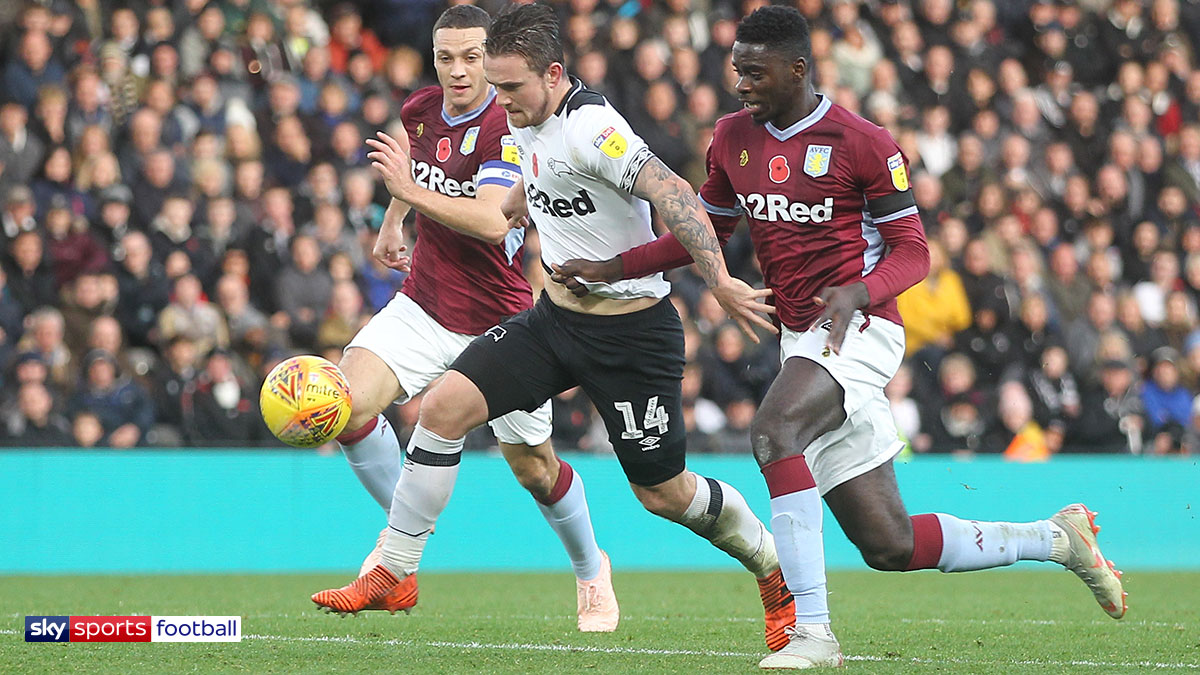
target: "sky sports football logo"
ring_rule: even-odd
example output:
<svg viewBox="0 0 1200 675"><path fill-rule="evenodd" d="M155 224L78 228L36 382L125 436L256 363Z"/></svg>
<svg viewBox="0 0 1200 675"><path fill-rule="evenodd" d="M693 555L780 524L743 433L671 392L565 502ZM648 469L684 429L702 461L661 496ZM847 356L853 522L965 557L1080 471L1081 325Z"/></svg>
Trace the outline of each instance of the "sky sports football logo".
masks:
<svg viewBox="0 0 1200 675"><path fill-rule="evenodd" d="M25 616L25 642L241 642L241 617L235 616Z"/></svg>

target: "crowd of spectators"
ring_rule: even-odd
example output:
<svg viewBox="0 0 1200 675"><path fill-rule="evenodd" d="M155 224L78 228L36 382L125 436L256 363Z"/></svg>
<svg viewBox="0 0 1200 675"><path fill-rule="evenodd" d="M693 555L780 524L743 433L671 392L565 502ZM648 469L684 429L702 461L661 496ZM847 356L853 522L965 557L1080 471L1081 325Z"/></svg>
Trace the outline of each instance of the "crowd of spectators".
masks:
<svg viewBox="0 0 1200 675"><path fill-rule="evenodd" d="M395 123L406 95L433 80L429 31L444 2L404 0L336 4L310 0L53 0L0 7L0 419L0 439L12 446L252 445L273 442L257 414L258 383L274 364L292 353L318 353L334 360L360 325L392 296L403 276L371 260L370 249L388 197L365 158L364 138ZM888 391L899 427L915 453L997 453L1032 461L1060 452L1200 453L1200 61L1200 3L1177 0L793 0L812 25L813 70L819 91L892 132L907 156L934 263L927 278L900 298L909 356ZM766 0L558 0L570 69L619 108L662 160L698 187L714 121L738 107L729 56L738 18ZM670 272L686 333L685 420L693 452L748 452L748 424L779 366L774 342L748 343L690 269ZM605 437L587 398L574 389L555 399L555 443L602 451ZM761 280L744 226L725 249L733 273L753 282ZM527 238L526 265L535 291L542 284L535 231ZM419 399L389 411L402 434L414 424ZM484 448L492 443L484 429L468 445ZM494 13L504 2L478 0Z"/></svg>

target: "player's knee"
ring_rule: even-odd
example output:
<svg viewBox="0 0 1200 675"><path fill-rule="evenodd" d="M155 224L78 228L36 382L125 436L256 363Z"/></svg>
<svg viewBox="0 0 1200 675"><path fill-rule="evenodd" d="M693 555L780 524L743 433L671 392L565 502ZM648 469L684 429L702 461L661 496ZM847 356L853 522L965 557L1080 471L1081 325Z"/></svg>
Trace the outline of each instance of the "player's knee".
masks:
<svg viewBox="0 0 1200 675"><path fill-rule="evenodd" d="M669 492L650 488L634 488L635 495L646 510L656 515L672 521L678 521L686 510L687 504L680 504Z"/></svg>
<svg viewBox="0 0 1200 675"><path fill-rule="evenodd" d="M345 428L345 433L357 431L375 419L382 411L375 409L375 406L354 406Z"/></svg>
<svg viewBox="0 0 1200 675"><path fill-rule="evenodd" d="M763 466L793 454L800 454L808 443L799 444L803 431L793 422L769 410L761 410L751 423L750 434L752 451L759 465Z"/></svg>
<svg viewBox="0 0 1200 675"><path fill-rule="evenodd" d="M905 542L898 538L887 538L863 543L859 545L860 552L867 565L873 569L881 571L902 571L906 569L912 557L912 547L911 542Z"/></svg>
<svg viewBox="0 0 1200 675"><path fill-rule="evenodd" d="M519 484L531 494L536 500L543 501L549 497L554 487L554 480L548 466L538 457L521 457L510 462L510 467Z"/></svg>
<svg viewBox="0 0 1200 675"><path fill-rule="evenodd" d="M419 414L419 423L424 429L444 438L460 438L466 435L472 427L467 420L467 416L462 406L455 405L453 396L443 393L439 393L438 387L426 393L421 402Z"/></svg>

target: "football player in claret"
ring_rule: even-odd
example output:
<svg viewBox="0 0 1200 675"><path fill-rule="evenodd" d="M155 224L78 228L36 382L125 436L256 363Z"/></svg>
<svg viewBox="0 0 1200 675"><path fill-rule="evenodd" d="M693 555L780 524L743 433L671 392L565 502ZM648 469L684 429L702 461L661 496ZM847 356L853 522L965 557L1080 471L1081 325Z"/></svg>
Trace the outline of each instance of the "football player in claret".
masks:
<svg viewBox="0 0 1200 675"><path fill-rule="evenodd" d="M752 446L771 495L772 525L783 573L794 600L796 620L788 647L763 659L761 667L792 669L840 665L844 658L829 623L821 532L823 498L871 568L898 571L934 568L949 572L1001 567L1022 560L1055 561L1076 573L1091 589L1104 611L1121 619L1126 606L1119 573L1100 555L1093 514L1080 504L1069 505L1048 519L1025 523L973 521L940 513L909 516L901 499L891 461L902 447L883 389L899 367L904 354L904 334L894 297L927 275L928 251L904 156L889 133L816 93L811 80L811 48L807 23L798 11L778 5L759 9L740 22L732 52L742 110L718 120L707 156L708 175L699 196L724 242L744 216L781 324L781 371L764 398L751 429ZM638 277L692 262L685 248L670 235L605 261L567 260L552 277L580 296L596 282Z"/></svg>

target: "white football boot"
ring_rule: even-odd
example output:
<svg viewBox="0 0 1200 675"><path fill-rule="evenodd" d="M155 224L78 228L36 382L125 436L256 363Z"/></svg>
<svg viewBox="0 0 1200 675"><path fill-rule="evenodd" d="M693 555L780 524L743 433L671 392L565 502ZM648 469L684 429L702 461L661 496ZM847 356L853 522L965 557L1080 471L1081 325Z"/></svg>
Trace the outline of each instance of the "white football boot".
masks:
<svg viewBox="0 0 1200 675"><path fill-rule="evenodd" d="M1065 539L1057 535L1052 543L1051 560L1058 562L1081 578L1093 593L1098 603L1112 618L1121 619L1127 610L1126 598L1127 594L1123 589L1121 579L1122 573L1116 569L1112 562L1105 559L1098 545L1096 535L1100 529L1095 523L1096 513L1090 511L1082 504L1077 503L1066 506L1049 519L1066 534Z"/></svg>
<svg viewBox="0 0 1200 675"><path fill-rule="evenodd" d="M759 667L763 669L803 669L829 667L842 667L844 660L839 644L828 625L817 627L807 626L787 627L784 632L790 636L790 642L780 650L767 656L760 661Z"/></svg>

